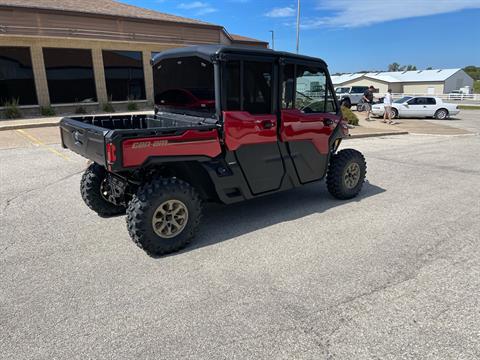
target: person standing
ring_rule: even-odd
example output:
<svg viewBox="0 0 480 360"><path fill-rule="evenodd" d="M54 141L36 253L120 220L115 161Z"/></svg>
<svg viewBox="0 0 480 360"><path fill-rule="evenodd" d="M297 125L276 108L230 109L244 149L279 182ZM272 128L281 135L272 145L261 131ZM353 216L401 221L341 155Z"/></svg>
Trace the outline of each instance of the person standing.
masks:
<svg viewBox="0 0 480 360"><path fill-rule="evenodd" d="M375 89L372 85L364 92L363 97L364 102L365 100L365 106L367 113L365 120L370 120L370 116L373 100L373 93Z"/></svg>
<svg viewBox="0 0 480 360"><path fill-rule="evenodd" d="M383 122L387 124L387 115L388 117L388 124L392 124L396 123L392 120L392 93L391 95L392 91L393 90L389 89L385 95L384 100L384 111Z"/></svg>

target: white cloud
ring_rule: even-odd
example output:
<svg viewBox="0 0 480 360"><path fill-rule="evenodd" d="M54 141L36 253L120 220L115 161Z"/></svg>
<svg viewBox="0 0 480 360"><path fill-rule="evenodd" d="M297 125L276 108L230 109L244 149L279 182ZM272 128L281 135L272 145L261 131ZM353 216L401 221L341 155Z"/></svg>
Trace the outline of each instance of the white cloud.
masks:
<svg viewBox="0 0 480 360"><path fill-rule="evenodd" d="M217 9L213 7L208 3L199 1L192 1L194 2L184 3L179 3L178 8L185 10L191 10L195 11L195 15L200 16L198 15L203 15L215 12L217 11Z"/></svg>
<svg viewBox="0 0 480 360"><path fill-rule="evenodd" d="M317 9L321 12L326 10L334 14L330 16L322 16L314 18L307 18L302 21L302 28L337 27L360 27L394 20L448 13L467 9L480 8L480 0L369 0L321 0Z"/></svg>
<svg viewBox="0 0 480 360"><path fill-rule="evenodd" d="M278 18L279 17L290 17L295 15L296 14L296 10L292 7L285 7L281 8L274 8L265 14L265 16L270 17Z"/></svg>

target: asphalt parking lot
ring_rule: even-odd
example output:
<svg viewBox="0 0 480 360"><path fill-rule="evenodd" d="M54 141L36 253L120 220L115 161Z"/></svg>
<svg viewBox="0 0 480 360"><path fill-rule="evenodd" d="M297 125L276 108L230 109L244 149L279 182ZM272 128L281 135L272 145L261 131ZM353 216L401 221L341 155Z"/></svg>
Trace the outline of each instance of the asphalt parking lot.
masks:
<svg viewBox="0 0 480 360"><path fill-rule="evenodd" d="M473 112L448 124L471 131L471 135L406 135L347 140L341 146L357 148L364 153L368 164L367 182L359 199L341 202L330 197L323 182L274 196L230 206L208 205L198 239L182 252L161 258L148 257L130 241L123 217L99 218L82 203L78 187L85 160L60 148L54 131L43 129L0 132L0 357L6 359L223 359L227 358L250 359L480 359L480 194L478 190L480 175L480 112Z"/></svg>

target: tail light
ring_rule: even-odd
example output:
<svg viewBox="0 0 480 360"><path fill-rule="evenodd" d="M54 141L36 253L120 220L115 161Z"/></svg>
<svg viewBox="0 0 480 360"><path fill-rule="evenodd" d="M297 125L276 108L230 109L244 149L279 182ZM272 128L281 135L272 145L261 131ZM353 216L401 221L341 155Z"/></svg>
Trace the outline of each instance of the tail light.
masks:
<svg viewBox="0 0 480 360"><path fill-rule="evenodd" d="M116 147L115 145L111 143L107 143L106 146L106 150L107 164L110 165L114 164L117 159L116 152Z"/></svg>

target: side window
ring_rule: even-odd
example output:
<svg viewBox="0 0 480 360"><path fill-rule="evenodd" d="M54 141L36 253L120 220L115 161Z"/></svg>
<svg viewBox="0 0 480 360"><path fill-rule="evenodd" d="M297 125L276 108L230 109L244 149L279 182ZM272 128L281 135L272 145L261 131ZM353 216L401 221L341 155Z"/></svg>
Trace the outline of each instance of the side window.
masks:
<svg viewBox="0 0 480 360"><path fill-rule="evenodd" d="M240 61L228 61L226 68L226 109L232 111L236 111L241 110L240 93L241 89L240 78Z"/></svg>
<svg viewBox="0 0 480 360"><path fill-rule="evenodd" d="M243 110L253 114L268 114L272 113L272 95L273 67L271 62L244 61L243 92Z"/></svg>
<svg viewBox="0 0 480 360"><path fill-rule="evenodd" d="M436 101L435 98L426 98L427 100L427 104L430 105L436 105Z"/></svg>
<svg viewBox="0 0 480 360"><path fill-rule="evenodd" d="M407 104L412 105L416 105L417 103L417 99L419 98L412 98L414 99L409 99L411 100L407 101Z"/></svg>
<svg viewBox="0 0 480 360"><path fill-rule="evenodd" d="M307 113L323 113L327 112L336 113L336 104L334 92L327 84L326 73L319 68L301 65L297 65L294 71L295 66L291 64L287 64L284 68L283 73L282 96L282 109L297 109Z"/></svg>
<svg viewBox="0 0 480 360"><path fill-rule="evenodd" d="M426 105L427 103L427 102L426 98L420 97L422 98L417 98L417 100L416 104L419 105Z"/></svg>
<svg viewBox="0 0 480 360"><path fill-rule="evenodd" d="M282 90L281 97L282 95L282 100L281 109L295 109L295 79L294 72L295 68L293 64L285 64L283 75Z"/></svg>

